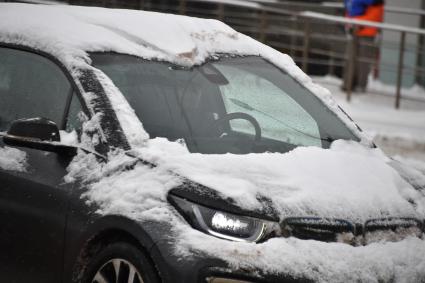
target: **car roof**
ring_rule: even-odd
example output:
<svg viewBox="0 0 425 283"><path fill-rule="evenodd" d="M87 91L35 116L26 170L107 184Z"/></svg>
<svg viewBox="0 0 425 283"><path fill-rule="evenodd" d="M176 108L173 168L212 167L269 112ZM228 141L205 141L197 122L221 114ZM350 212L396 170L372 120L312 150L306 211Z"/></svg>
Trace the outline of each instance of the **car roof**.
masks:
<svg viewBox="0 0 425 283"><path fill-rule="evenodd" d="M114 52L139 56L143 58L164 60L186 65L199 64L212 54L221 53L234 53L255 55L259 43L239 33L220 21L153 12L144 11L61 5L40 5L16 3L0 3L0 41L28 46L54 55L66 65L73 65L82 60L86 63L90 60L87 52Z"/></svg>

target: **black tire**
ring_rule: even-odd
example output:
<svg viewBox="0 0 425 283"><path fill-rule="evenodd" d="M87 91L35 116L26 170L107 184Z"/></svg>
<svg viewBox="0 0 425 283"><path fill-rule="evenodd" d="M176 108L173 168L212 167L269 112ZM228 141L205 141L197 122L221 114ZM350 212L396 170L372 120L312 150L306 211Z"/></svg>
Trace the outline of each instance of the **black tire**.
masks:
<svg viewBox="0 0 425 283"><path fill-rule="evenodd" d="M111 269L107 265L111 264L111 260L122 259L123 267L121 270L125 273L127 267L125 263L130 263L137 271L141 277L144 283L159 283L160 281L155 268L150 260L141 250L134 246L125 242L116 242L107 245L91 258L84 273L82 283L89 283L96 282L94 279L99 270L103 270L110 271ZM127 283L127 280L117 280L110 283L121 283L121 281ZM139 280L134 280L135 283L139 282Z"/></svg>

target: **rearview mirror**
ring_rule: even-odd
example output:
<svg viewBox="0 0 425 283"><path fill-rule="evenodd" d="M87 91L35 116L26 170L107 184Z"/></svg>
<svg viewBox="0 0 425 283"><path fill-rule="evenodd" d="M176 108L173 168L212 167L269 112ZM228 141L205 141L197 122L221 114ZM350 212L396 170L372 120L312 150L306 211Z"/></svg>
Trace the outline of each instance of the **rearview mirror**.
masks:
<svg viewBox="0 0 425 283"><path fill-rule="evenodd" d="M55 122L45 118L38 117L36 118L24 119L20 119L13 122L7 134L13 136L25 138L34 139L42 141L60 142L60 137L59 130Z"/></svg>

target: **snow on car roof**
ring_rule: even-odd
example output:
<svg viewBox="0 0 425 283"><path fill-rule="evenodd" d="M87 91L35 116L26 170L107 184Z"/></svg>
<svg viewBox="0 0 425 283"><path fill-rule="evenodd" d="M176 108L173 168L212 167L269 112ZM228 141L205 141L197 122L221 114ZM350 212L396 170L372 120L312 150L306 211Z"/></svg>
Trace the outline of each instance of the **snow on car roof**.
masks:
<svg viewBox="0 0 425 283"><path fill-rule="evenodd" d="M0 39L4 42L19 43L49 52L55 55L67 65L72 62L71 57L88 59L85 52L104 51L110 51L134 55L146 58L157 58L181 63L192 64L200 63L206 57L213 53L222 52L232 52L258 54L253 47L252 40L243 36L220 21L152 12L142 11L58 5L54 6L2 3L0 7Z"/></svg>

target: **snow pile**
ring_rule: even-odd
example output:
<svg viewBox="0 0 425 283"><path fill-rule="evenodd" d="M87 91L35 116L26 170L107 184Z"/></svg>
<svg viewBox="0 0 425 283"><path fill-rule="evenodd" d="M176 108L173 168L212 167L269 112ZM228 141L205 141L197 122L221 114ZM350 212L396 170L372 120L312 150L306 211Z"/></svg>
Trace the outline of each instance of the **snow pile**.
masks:
<svg viewBox="0 0 425 283"><path fill-rule="evenodd" d="M282 218L292 216L313 216L342 218L363 222L368 219L391 216L409 216L425 218L425 195L415 190L399 176L397 172L387 164L388 160L379 149L369 149L353 142L336 141L329 150L313 147L300 147L286 154L272 153L240 155L227 154L219 155L190 154L184 146L178 143L172 143L162 139L149 140L147 147L137 150L143 158L206 186L215 189L223 195L235 199L238 205L247 209L254 209L262 207L257 197L262 196L271 198L274 206L280 213ZM412 198L417 204L416 209L408 203Z"/></svg>
<svg viewBox="0 0 425 283"><path fill-rule="evenodd" d="M399 242L385 242L375 243L362 247L356 247L339 243L329 243L314 241L299 240L294 238L275 238L261 244L243 243L237 244L207 236L196 231L187 231L181 234L181 239L177 244L177 252L183 256L190 256L191 253L200 251L227 261L236 268L259 269L273 273L279 273L297 278L307 278L317 282L422 282L425 277L425 260L423 256L425 249L425 241L417 238L408 238Z"/></svg>
<svg viewBox="0 0 425 283"><path fill-rule="evenodd" d="M411 167L422 173L425 177L425 162L414 159L406 158L397 155L397 156L392 157L396 160L402 163L406 164Z"/></svg>
<svg viewBox="0 0 425 283"><path fill-rule="evenodd" d="M168 191L182 183L181 178L162 168L152 168L131 157L120 151L115 152L110 154L108 163L104 164L99 162L93 155L88 155L80 151L68 168L69 173L65 178L65 182L71 182L77 180L83 180L89 188L83 197L87 199L88 204L94 203L99 206L98 213L105 215L110 214L122 215L139 220L154 220L158 221L165 220L162 215L174 214L170 211L170 206L166 199Z"/></svg>
<svg viewBox="0 0 425 283"><path fill-rule="evenodd" d="M27 156L25 152L14 148L8 147L0 147L0 169L5 170L23 172L25 172L28 165L27 164Z"/></svg>
<svg viewBox="0 0 425 283"><path fill-rule="evenodd" d="M370 218L390 216L414 216L424 219L425 193L414 190L388 164L389 160L378 149L370 149L354 143L338 141L328 150L313 147L297 149L286 154L226 155L212 155L190 154L182 143L169 142L163 139L149 140L145 149L131 152L159 165L153 169L120 152L111 153L109 163L101 165L90 155L79 154L70 167L69 179L83 177L91 186L84 196L89 202L99 205L98 213L124 215L140 221L166 221L174 226L175 253L184 257L199 253L204 253L224 260L236 268L245 268L272 273L281 273L295 277L305 276L318 282L345 282L349 281L374 282L418 282L425 277L425 241L418 238L410 237L398 242L377 242L361 247L354 247L346 244L299 240L294 238L275 238L260 244L233 242L212 237L191 228L165 200L170 189L182 183L182 179L174 174L170 170L216 189L223 195L234 197L241 207L254 208L260 206L255 196L262 194L272 198L272 205L279 210L281 218L293 215L303 216L312 215L344 217L361 221ZM413 199L417 206L410 205L407 201Z"/></svg>
<svg viewBox="0 0 425 283"><path fill-rule="evenodd" d="M70 132L65 131L61 130L60 133L60 141L62 144L69 145L78 145L78 135L76 131L74 130Z"/></svg>
<svg viewBox="0 0 425 283"><path fill-rule="evenodd" d="M247 209L260 209L262 204L257 200L260 195L270 198L274 207L280 214L281 219L294 216L312 216L342 218L363 223L370 218L393 217L410 217L425 218L425 193L416 190L402 178L390 164L392 161L384 156L380 150L367 148L353 142L341 141L334 142L330 150L313 147L300 147L286 154L272 153L240 155L214 155L190 154L182 143L170 142L164 139L158 138L149 141L147 146L132 152L159 166L153 168L143 165L135 165L138 161L122 153L114 153L109 157L110 161L102 166L90 155L80 154L70 165L67 181L83 178L86 182L93 183L86 195L89 200L100 204L102 214L144 211L142 200L149 200L155 195L155 199L165 202L167 191L183 182L178 175L215 189L225 197L232 197L240 207ZM424 182L420 174L410 171L403 174L411 177L411 181ZM134 169L123 172L119 170L134 167ZM413 200L415 205L410 205Z"/></svg>
<svg viewBox="0 0 425 283"><path fill-rule="evenodd" d="M388 163L406 180L416 188L416 189L425 193L425 163L417 161L412 161L412 160L396 157Z"/></svg>

